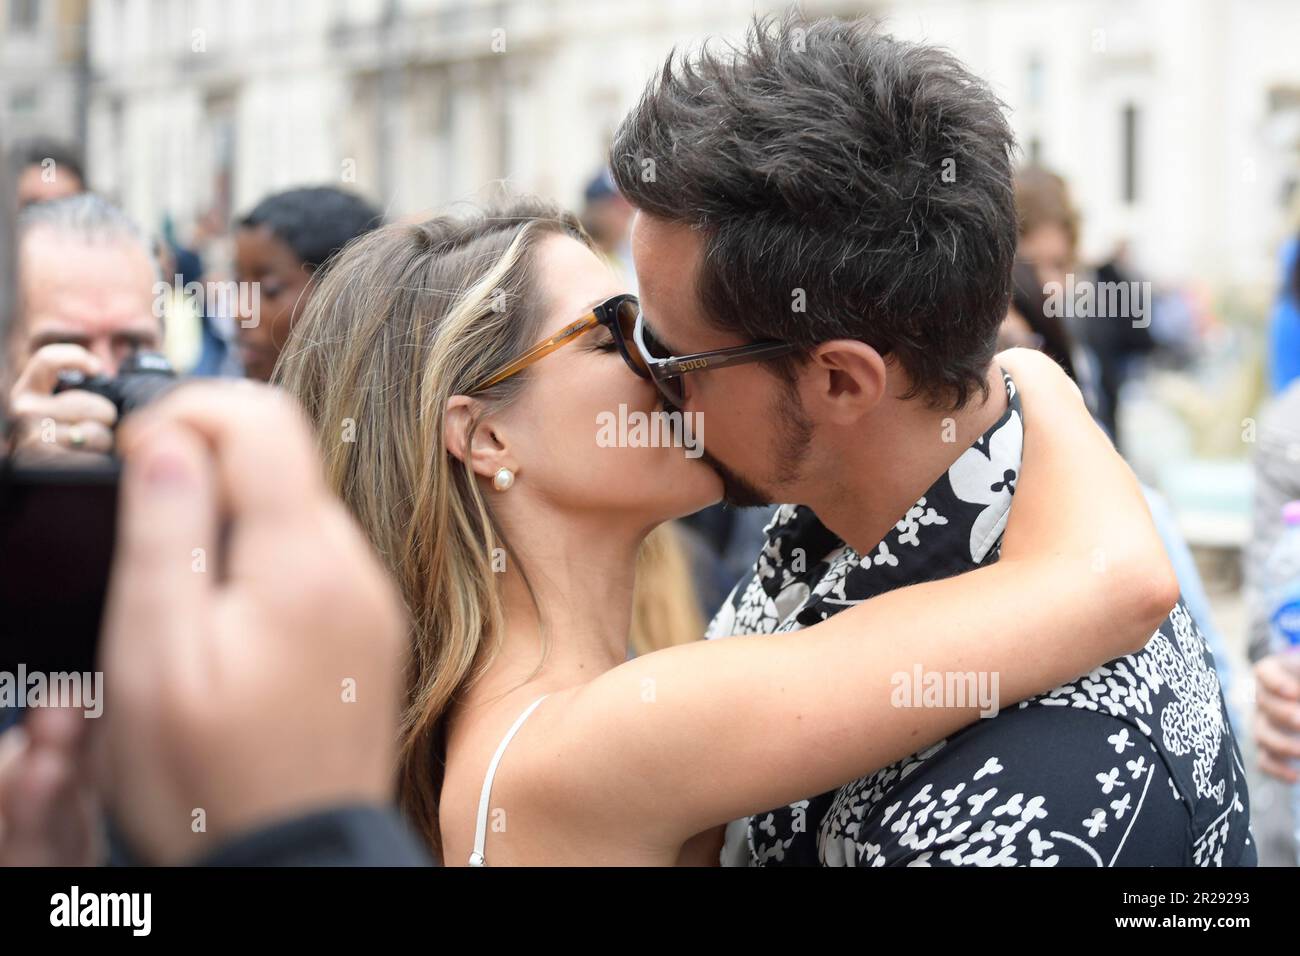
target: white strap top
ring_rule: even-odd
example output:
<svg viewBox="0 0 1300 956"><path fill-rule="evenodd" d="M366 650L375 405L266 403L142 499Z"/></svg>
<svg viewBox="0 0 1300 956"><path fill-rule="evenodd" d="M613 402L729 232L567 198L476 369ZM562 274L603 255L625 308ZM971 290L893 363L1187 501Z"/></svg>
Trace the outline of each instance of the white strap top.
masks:
<svg viewBox="0 0 1300 956"><path fill-rule="evenodd" d="M489 809L491 786L500 761L508 745L526 720L547 695L543 695L534 701L517 719L502 739L488 767L481 793L476 821L474 847L469 859L468 866L486 866L486 861L484 856L487 819Z"/></svg>

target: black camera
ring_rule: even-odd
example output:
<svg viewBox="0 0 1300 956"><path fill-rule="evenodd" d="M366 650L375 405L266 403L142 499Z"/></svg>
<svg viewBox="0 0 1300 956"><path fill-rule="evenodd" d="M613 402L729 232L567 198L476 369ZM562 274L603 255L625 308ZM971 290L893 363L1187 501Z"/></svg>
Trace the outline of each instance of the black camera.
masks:
<svg viewBox="0 0 1300 956"><path fill-rule="evenodd" d="M0 452L0 672L14 672L20 663L33 672L93 671L115 539L120 462L109 456L90 462L77 461L74 466L21 464ZM164 355L140 351L123 360L115 377L91 376L68 370L59 373L55 393L78 389L104 396L116 406L120 419L154 400L177 383L177 375Z"/></svg>
<svg viewBox="0 0 1300 956"><path fill-rule="evenodd" d="M166 356L155 352L139 351L128 357L119 367L117 376L113 379L103 375L89 376L74 370L60 371L54 393L77 389L92 392L109 399L116 406L119 419L160 396L176 384L176 374Z"/></svg>

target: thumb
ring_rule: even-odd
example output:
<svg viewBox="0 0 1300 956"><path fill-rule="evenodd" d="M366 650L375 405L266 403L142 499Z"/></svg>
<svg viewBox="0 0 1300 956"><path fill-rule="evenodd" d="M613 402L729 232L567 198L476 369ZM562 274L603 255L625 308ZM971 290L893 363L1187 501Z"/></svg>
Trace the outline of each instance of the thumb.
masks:
<svg viewBox="0 0 1300 956"><path fill-rule="evenodd" d="M204 608L210 600L219 563L217 551L218 503L212 459L203 441L185 426L164 423L141 437L128 449L121 488L118 525L106 626L112 635L129 635L141 654L177 652L176 641L204 618Z"/></svg>

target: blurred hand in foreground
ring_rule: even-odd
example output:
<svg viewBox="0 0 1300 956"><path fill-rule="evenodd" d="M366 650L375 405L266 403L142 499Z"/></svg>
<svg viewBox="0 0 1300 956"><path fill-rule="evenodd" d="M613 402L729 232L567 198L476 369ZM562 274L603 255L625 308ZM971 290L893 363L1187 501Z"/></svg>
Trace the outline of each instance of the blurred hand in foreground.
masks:
<svg viewBox="0 0 1300 956"><path fill-rule="evenodd" d="M80 708L50 708L29 709L25 723L0 734L0 866L83 866L103 862L104 844L100 831L98 806L85 755L90 723Z"/></svg>
<svg viewBox="0 0 1300 956"><path fill-rule="evenodd" d="M127 419L119 432L119 449L125 460L116 550L101 650L107 696L101 757L106 800L130 848L145 863L191 861L239 833L313 811L350 803L392 802L406 634L404 615L395 589L341 502L326 488L306 422L290 400L269 388L242 383L188 385Z"/></svg>

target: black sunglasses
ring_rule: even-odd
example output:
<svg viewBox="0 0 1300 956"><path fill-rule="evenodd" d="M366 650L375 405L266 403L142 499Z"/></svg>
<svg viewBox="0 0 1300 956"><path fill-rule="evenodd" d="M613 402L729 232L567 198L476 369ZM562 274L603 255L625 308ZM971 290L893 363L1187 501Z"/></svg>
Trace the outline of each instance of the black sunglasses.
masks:
<svg viewBox="0 0 1300 956"><path fill-rule="evenodd" d="M787 355L797 350L798 346L773 340L673 357L645 326L643 315L638 310L632 335L638 357L663 396L674 406L681 406L685 399L683 376L687 373L761 361Z"/></svg>

